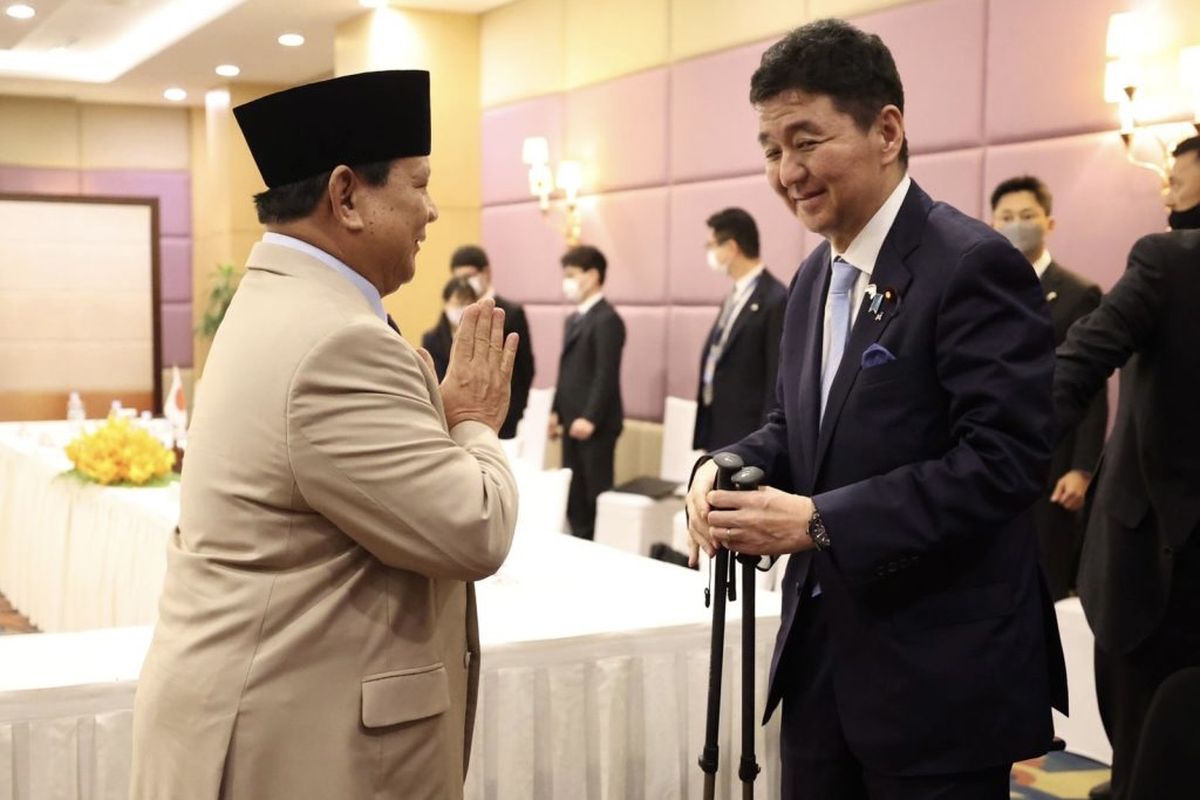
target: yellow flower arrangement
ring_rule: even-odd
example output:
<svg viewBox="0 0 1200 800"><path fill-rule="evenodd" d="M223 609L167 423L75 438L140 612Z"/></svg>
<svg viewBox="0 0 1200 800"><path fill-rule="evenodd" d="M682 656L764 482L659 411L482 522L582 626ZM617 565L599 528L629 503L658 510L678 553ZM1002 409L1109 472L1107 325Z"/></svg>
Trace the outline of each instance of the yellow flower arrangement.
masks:
<svg viewBox="0 0 1200 800"><path fill-rule="evenodd" d="M102 484L127 483L140 486L170 474L175 461L175 455L144 429L130 423L128 419L113 415L95 431L81 434L65 447L66 454L73 463L77 472L88 479Z"/></svg>

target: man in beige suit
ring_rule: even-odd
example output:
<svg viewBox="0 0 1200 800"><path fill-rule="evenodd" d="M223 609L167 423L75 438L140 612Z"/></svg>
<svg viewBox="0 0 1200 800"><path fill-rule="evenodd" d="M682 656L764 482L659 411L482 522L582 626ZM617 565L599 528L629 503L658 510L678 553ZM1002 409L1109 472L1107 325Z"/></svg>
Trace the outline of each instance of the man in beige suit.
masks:
<svg viewBox="0 0 1200 800"><path fill-rule="evenodd" d="M438 387L428 360L391 329L380 299L412 278L418 245L437 213L428 193L429 114L428 73L400 71L351 75L282 92L234 109L268 189L254 199L268 232L248 256L247 271L211 349L192 424L183 475L181 522L170 544L160 616L135 700L132 796L140 800L461 798L478 684L478 642L472 582L496 572L509 550L516 520L516 487L495 433L505 418L517 337L502 340L503 312L485 300L465 312L445 381Z"/></svg>

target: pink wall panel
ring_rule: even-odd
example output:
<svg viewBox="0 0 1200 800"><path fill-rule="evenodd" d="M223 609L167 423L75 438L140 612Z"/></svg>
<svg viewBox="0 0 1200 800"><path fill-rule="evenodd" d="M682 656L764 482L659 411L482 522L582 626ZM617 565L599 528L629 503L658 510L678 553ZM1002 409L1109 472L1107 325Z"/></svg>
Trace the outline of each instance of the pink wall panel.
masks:
<svg viewBox="0 0 1200 800"><path fill-rule="evenodd" d="M172 237L165 237L160 240L160 301L164 303L169 302L190 302L192 295L192 247L190 238Z"/></svg>
<svg viewBox="0 0 1200 800"><path fill-rule="evenodd" d="M703 306L695 307L673 306L669 312L669 323L667 337L667 395L695 400L698 386L701 353L710 330L719 313L720 306Z"/></svg>
<svg viewBox="0 0 1200 800"><path fill-rule="evenodd" d="M566 248L556 211L548 218L543 216L535 202L513 205L484 207L481 214L482 243L487 251L498 292L524 302L558 303L562 300L561 287L562 274L559 259Z"/></svg>
<svg viewBox="0 0 1200 800"><path fill-rule="evenodd" d="M753 44L675 64L670 70L670 170L673 181L690 181L725 177L762 171L763 166L762 150L757 142L758 124L757 115L748 101L750 78L770 41Z"/></svg>
<svg viewBox="0 0 1200 800"><path fill-rule="evenodd" d="M933 199L951 204L964 213L980 219L981 207L980 202L983 149L966 150L913 156L910 160L910 175Z"/></svg>
<svg viewBox="0 0 1200 800"><path fill-rule="evenodd" d="M529 199L528 169L522 160L522 148L525 137L544 136L548 141L551 164L557 164L563 156L564 112L565 101L563 95L553 95L484 111L482 122L482 198L484 204L521 201Z"/></svg>
<svg viewBox="0 0 1200 800"><path fill-rule="evenodd" d="M905 117L911 152L915 153L977 145L981 142L982 126L985 13L985 0L930 0L854 19L856 25L881 37L893 54L905 88ZM1018 56L1025 51L1015 50L1011 55Z"/></svg>
<svg viewBox="0 0 1200 800"><path fill-rule="evenodd" d="M666 136L667 124L667 68L658 68L569 92L566 97L566 157L581 160L584 166L585 190L590 191L634 188L664 184L667 178Z"/></svg>
<svg viewBox="0 0 1200 800"><path fill-rule="evenodd" d="M988 142L1003 142L1117 128L1117 107L1105 103L1103 97L1107 25L1110 14L1129 10L1130 0L1006 0L990 3L988 25L985 128Z"/></svg>
<svg viewBox="0 0 1200 800"><path fill-rule="evenodd" d="M0 166L0 192L19 194L40 194L73 195L79 194L81 181L79 170L67 169L27 167L19 166Z"/></svg>
<svg viewBox="0 0 1200 800"><path fill-rule="evenodd" d="M608 264L604 294L614 303L649 303L666 301L666 273L667 251L666 242L668 189L661 188L605 194L585 199L582 241L597 247L605 254Z"/></svg>
<svg viewBox="0 0 1200 800"><path fill-rule="evenodd" d="M193 357L192 309L190 301L181 303L164 303L161 310L161 321L162 365L164 369L174 366L186 367L192 365Z"/></svg>
<svg viewBox="0 0 1200 800"><path fill-rule="evenodd" d="M88 170L82 172L82 194L115 197L157 197L159 201L159 220L160 234L164 236L188 236L191 232L191 206L190 173L183 171Z"/></svg>
<svg viewBox="0 0 1200 800"><path fill-rule="evenodd" d="M729 206L742 207L754 217L759 227L762 256L769 269L782 281L788 281L804 254L804 229L801 223L790 215L780 198L771 191L764 177L756 175L748 177L672 186L669 229L670 299L677 303L719 303L731 287L728 277L713 272L706 267L704 245L707 232L705 221L711 214Z"/></svg>
<svg viewBox="0 0 1200 800"><path fill-rule="evenodd" d="M553 388L556 384L565 320L568 313L568 307L560 305L542 305L530 304L525 307L534 352L535 368L534 386L538 388Z"/></svg>
<svg viewBox="0 0 1200 800"><path fill-rule="evenodd" d="M621 380L622 397L626 416L638 419L661 421L666 387L666 345L667 309L663 307L618 306L617 310L626 325L627 337L622 359Z"/></svg>
<svg viewBox="0 0 1200 800"><path fill-rule="evenodd" d="M1113 133L1086 135L989 148L985 158L984 192L989 194L1000 181L1017 174L1031 173L1045 180L1053 195L1056 226L1047 245L1055 258L1067 267L1091 278L1107 290L1123 272L1128 251L1139 236L1166 229L1166 216L1155 175L1125 162L1120 138Z"/></svg>

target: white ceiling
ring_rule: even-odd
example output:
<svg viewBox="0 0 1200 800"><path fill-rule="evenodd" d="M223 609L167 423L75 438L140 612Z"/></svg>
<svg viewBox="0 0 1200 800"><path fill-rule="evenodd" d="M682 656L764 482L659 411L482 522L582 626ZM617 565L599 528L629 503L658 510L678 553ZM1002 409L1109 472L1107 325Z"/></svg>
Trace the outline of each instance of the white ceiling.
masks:
<svg viewBox="0 0 1200 800"><path fill-rule="evenodd" d="M38 11L33 19L19 20L0 13L0 94L47 96L94 102L173 105L162 97L166 87L181 87L189 93L185 104L202 104L205 90L232 83L295 84L333 73L334 32L339 23L370 11L357 0L20 0ZM397 7L478 14L512 0L405 0L391 3ZM276 40L284 32L301 33L307 41L299 48L282 47ZM242 74L229 80L213 73L217 64L236 64ZM0 11L16 1L0 0Z"/></svg>

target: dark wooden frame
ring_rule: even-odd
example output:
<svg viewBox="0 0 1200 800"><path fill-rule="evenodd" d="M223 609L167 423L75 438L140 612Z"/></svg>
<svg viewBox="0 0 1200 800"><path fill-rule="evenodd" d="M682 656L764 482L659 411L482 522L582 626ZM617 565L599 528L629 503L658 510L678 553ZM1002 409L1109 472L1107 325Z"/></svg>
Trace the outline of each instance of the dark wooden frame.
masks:
<svg viewBox="0 0 1200 800"><path fill-rule="evenodd" d="M134 197L86 195L69 195L14 193L0 192L0 201L71 203L98 205L137 205L149 207L150 214L152 317L153 391L154 413L158 415L162 397L162 350L160 227L159 220L159 199L155 197Z"/></svg>

